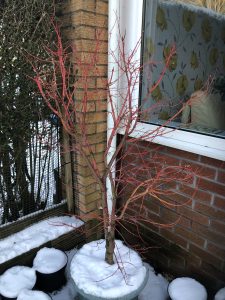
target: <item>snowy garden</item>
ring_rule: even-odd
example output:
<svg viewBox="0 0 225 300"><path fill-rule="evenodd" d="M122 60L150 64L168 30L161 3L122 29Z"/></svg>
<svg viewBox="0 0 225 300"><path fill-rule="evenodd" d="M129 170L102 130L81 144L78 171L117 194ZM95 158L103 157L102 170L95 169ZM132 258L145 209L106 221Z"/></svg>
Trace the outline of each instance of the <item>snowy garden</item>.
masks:
<svg viewBox="0 0 225 300"><path fill-rule="evenodd" d="M20 266L15 266L5 271L0 277L0 294L3 299L34 300L75 300L79 293L92 294L94 299L125 299L122 295L133 294L131 299L135 299L135 291L138 291L138 300L145 300L152 299L157 300L165 300L169 299L176 300L185 299L207 300L207 292L204 286L191 278L178 278L174 280L165 277L160 274L156 274L153 267L147 263L143 264L139 255L134 251L128 248L120 241L116 241L116 246L115 257L118 263L110 266L104 261L105 243L104 239L87 244L80 249L75 248L65 252L57 249L44 247L39 250L34 258L32 267ZM54 217L31 226L18 233L0 241L1 263L27 252L32 249L40 246L51 239L56 238L70 231L79 229L84 223L74 217ZM225 294L225 287L215 295L215 300L224 300Z"/></svg>

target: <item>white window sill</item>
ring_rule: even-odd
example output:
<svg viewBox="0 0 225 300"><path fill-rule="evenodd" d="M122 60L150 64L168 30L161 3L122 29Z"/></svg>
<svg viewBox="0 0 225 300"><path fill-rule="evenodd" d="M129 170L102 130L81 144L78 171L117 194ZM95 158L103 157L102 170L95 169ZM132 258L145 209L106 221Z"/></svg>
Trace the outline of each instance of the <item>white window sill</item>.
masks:
<svg viewBox="0 0 225 300"><path fill-rule="evenodd" d="M131 135L131 137L139 138L145 134L143 133L152 132L158 130L156 136L151 135L147 138L142 139L147 141L185 151L190 152L201 155L220 160L225 161L225 139L189 132L176 129L162 127L155 125L138 122L137 127ZM123 130L120 130L119 133L123 135Z"/></svg>

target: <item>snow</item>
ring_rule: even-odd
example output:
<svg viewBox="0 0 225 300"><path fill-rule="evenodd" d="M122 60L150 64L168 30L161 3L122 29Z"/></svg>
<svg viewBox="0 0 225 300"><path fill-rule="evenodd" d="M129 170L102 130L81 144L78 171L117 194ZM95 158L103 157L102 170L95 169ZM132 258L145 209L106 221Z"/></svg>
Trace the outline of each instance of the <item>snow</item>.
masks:
<svg viewBox="0 0 225 300"><path fill-rule="evenodd" d="M0 276L0 294L4 296L9 298L13 298L17 297L20 291L26 288L31 290L34 286L36 281L36 277L35 270L31 268L23 266L16 266L9 269L3 273L4 274Z"/></svg>
<svg viewBox="0 0 225 300"><path fill-rule="evenodd" d="M66 216L59 217L55 217L44 220L29 227L17 233L6 238L0 240L0 264L30 250L58 237L83 225L83 222L79 220L74 217Z"/></svg>
<svg viewBox="0 0 225 300"><path fill-rule="evenodd" d="M32 300L30 299L35 300L51 300L51 298L45 293L41 291L29 290L25 289L23 290L19 293L19 294L17 298L17 300Z"/></svg>
<svg viewBox="0 0 225 300"><path fill-rule="evenodd" d="M134 251L126 247L121 241L117 240L115 250L115 259L116 263L112 265L107 264L104 260L105 254L105 240L99 240L84 245L75 255L71 263L71 276L75 282L79 289L83 290L85 293L100 297L108 298L109 299L123 296L132 292L139 288L145 279L146 273L146 269L139 255Z"/></svg>
<svg viewBox="0 0 225 300"><path fill-rule="evenodd" d="M33 268L39 272L45 274L50 274L56 272L61 269L66 265L67 261L67 257L65 253L57 249L44 247L38 251L36 256L33 262Z"/></svg>
<svg viewBox="0 0 225 300"><path fill-rule="evenodd" d="M168 281L160 274L156 275L154 271L153 267L148 264L144 263L145 267L149 269L149 275L148 280L145 287L140 294L138 298L140 300L147 300L151 299L156 300L168 300L169 295L167 291L168 285ZM74 256L77 252L77 249L73 249L66 252L68 259L68 263L66 267L66 272L65 272L67 280L66 285L62 289L58 291L54 291L54 292L50 294L52 300L74 300L77 295L74 282L71 277L70 270L70 263ZM46 300L50 298L43 298L43 293L39 292L39 293L32 291L23 291L25 290L21 291L22 296L17 300ZM217 295L221 296L224 295L225 289ZM215 300L224 300L224 298L215 298ZM32 298L27 296L31 293L35 293L32 294ZM184 293L182 293L182 300L186 299L183 297ZM195 297L191 300L196 299L201 300Z"/></svg>
<svg viewBox="0 0 225 300"><path fill-rule="evenodd" d="M225 300L225 287L221 289L216 293L214 300Z"/></svg>
<svg viewBox="0 0 225 300"><path fill-rule="evenodd" d="M156 275L154 271L154 268L149 265L150 264L145 264L146 267L149 268L149 275L147 283L145 287L142 291L139 296L139 300L146 300L150 299L159 300L164 300L168 299L168 290L167 292L168 286L168 281L160 274Z"/></svg>
<svg viewBox="0 0 225 300"><path fill-rule="evenodd" d="M96 292L102 285L103 291L109 284L109 290L107 290L107 296L114 297L115 293L110 285L109 280L113 282L111 285L118 285L117 291L120 297L122 295L122 291L133 288L135 284L139 286L145 276L147 268L149 275L146 285L139 295L138 300L147 300L151 299L158 300L167 300L169 296L168 289L172 300L176 300L180 299L185 300L194 299L203 300L207 299L205 288L199 283L193 279L189 278L177 278L168 286L168 281L160 274L155 274L154 269L148 264L142 262L138 254L124 246L121 241L117 241L116 257L120 266L126 270L126 278L129 285L127 285L121 273L117 268L117 264L110 266L104 262L105 244L104 240L100 240L97 244L94 242L87 244L79 250L75 249L66 252L68 259L66 270L67 283L61 290L52 292L49 298L41 292L27 290L33 288L36 278L34 269L21 266L14 267L6 271L0 278L0 293L9 298L16 297L20 292L21 294L18 300L45 300L49 299L56 300L74 300L77 295L77 293L74 281L71 277L78 276L81 282L87 281ZM73 217L56 217L41 222L26 229L17 234L15 234L6 239L0 240L0 258L2 261L2 250L8 247L8 251L12 249L16 256L18 250L23 250L18 246L15 250L13 240L16 245L20 241L27 249L31 249L34 245L38 245L42 237L52 239L66 232L82 225L83 223ZM79 267L76 262L80 260L82 264L90 264L89 270L95 270L95 274L93 277L89 274L80 273ZM65 261L62 257L54 262L50 256L51 268L55 270L62 266ZM225 300L225 288L222 288L216 295L214 300ZM133 273L138 273L137 278L133 277ZM44 248L41 250L48 252L49 248ZM124 265L120 264L123 259ZM64 224L73 226L62 226ZM189 286L184 287L184 283ZM103 272L100 270L103 266ZM58 265L53 267L53 264ZM16 284L11 285L12 282Z"/></svg>
<svg viewBox="0 0 225 300"><path fill-rule="evenodd" d="M172 300L191 300L195 299L202 300L207 300L207 293L205 287L199 283L199 282L194 279L186 277L180 277L182 278L177 278L171 282L168 288L168 291L170 296Z"/></svg>
<svg viewBox="0 0 225 300"><path fill-rule="evenodd" d="M146 266L149 270L149 277L145 287L142 291L139 296L139 300L150 300L148 299L157 300L167 300L169 295L168 294L167 289L168 285L168 281L161 275L156 275L153 268L149 264L145 263L145 268ZM74 249L70 251L67 251L66 253L68 257L68 263L66 269L67 284L59 291L54 292L50 294L53 300L74 300L77 294L76 292L74 283L71 277L70 270L70 263L77 251L78 250Z"/></svg>

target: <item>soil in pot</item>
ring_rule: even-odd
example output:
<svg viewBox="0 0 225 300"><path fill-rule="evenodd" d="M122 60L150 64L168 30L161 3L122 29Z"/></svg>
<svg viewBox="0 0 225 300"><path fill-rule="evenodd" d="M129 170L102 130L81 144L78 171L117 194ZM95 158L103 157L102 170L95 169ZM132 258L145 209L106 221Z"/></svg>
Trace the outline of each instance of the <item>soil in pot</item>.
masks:
<svg viewBox="0 0 225 300"><path fill-rule="evenodd" d="M73 258L70 265L71 276L75 283L77 291L79 294L80 299L101 300L106 299L115 300L113 299L128 300L135 299L144 287L148 278L148 270L144 265L139 255L134 251L125 246L121 241L116 241L114 265L110 265L105 262L105 240L99 240L86 244L80 249L77 252Z"/></svg>
<svg viewBox="0 0 225 300"><path fill-rule="evenodd" d="M41 290L45 292L52 292L59 289L66 283L65 270L67 262L67 258L66 254L62 251L54 248L48 248L46 247L39 250L33 262L33 267L36 271L37 279L35 289Z"/></svg>
<svg viewBox="0 0 225 300"><path fill-rule="evenodd" d="M0 277L0 293L2 296L2 300L8 300L17 299L17 297L21 290L26 289L32 289L34 286L36 281L36 277L35 270L31 268L23 266L15 266L5 271Z"/></svg>

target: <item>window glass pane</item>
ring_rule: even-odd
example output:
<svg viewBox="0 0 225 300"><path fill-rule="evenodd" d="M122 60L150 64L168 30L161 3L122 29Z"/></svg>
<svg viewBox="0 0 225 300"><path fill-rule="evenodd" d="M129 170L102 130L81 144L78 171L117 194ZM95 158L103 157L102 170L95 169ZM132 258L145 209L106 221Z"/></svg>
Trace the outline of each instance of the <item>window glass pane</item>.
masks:
<svg viewBox="0 0 225 300"><path fill-rule="evenodd" d="M183 4L172 1L168 1L146 0L144 13L143 58L142 89L141 90L141 104L142 110L141 121L150 123L166 125L205 134L225 137L225 16L209 9L196 7L191 5Z"/></svg>

